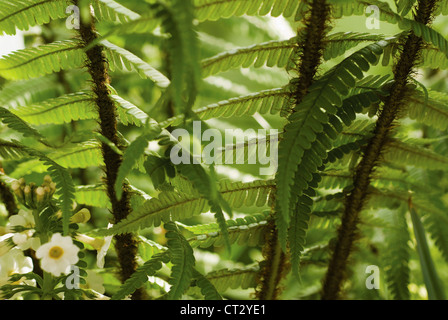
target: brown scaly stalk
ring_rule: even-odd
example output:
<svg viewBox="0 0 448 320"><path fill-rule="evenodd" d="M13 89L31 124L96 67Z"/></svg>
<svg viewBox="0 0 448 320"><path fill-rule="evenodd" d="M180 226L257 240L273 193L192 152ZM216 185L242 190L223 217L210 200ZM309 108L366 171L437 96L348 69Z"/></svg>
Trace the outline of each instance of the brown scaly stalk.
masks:
<svg viewBox="0 0 448 320"><path fill-rule="evenodd" d="M18 209L14 196L12 192L5 182L4 182L0 180L0 198L3 203L4 204L8 214L8 216L10 216L18 213Z"/></svg>
<svg viewBox="0 0 448 320"><path fill-rule="evenodd" d="M309 13L304 22L306 28L299 33L303 35L303 39L299 44L298 48L299 56L297 68L299 76L297 80L293 95L295 105L300 104L303 98L308 92L309 88L313 82L322 59L324 46L323 40L326 36L328 23L330 16L330 8L325 0L312 0L310 4L311 8ZM278 231L275 225L275 210L273 205L271 210L270 221L267 229L263 251L264 260L261 264L261 268L258 277L259 286L256 292L257 298L261 300L274 300L278 298L281 293L280 285L282 280L290 270L289 255L282 250L278 236Z"/></svg>
<svg viewBox="0 0 448 320"><path fill-rule="evenodd" d="M100 133L119 148L121 148L117 128L117 115L116 106L110 96L108 85L110 81L108 71L108 63L105 57L102 46L96 45L86 51L88 71L92 79L92 90L95 96L95 102L99 116ZM119 168L122 162L121 156L111 149L107 144L103 143L102 150L105 166L105 178L107 193L111 203L114 223L117 223L128 216L131 211L129 200L129 194L126 188L124 184L122 198L118 200L114 187ZM115 246L120 267L120 273L121 281L124 282L134 273L138 266L136 259L137 251L137 241L132 234L129 233L115 236ZM86 46L97 39L97 35L92 16L89 23L81 23L79 34L84 45ZM132 299L138 300L142 299L143 290L136 290L132 296ZM73 4L78 5L78 0L75 0Z"/></svg>
<svg viewBox="0 0 448 320"><path fill-rule="evenodd" d="M365 149L363 157L355 169L352 191L346 196L345 207L334 248L323 284L322 295L322 300L333 300L340 299L342 287L347 276L347 266L349 262L349 258L355 242L359 237L358 229L359 215L368 197L368 191L373 172L379 164L382 154L386 146L395 123L401 113L406 101L407 87L409 79L418 60L423 44L423 40L410 31L404 44L398 61L394 68L394 83L380 113L374 130L374 134ZM419 0L416 12L414 16L415 21L426 25L430 23L438 0Z"/></svg>

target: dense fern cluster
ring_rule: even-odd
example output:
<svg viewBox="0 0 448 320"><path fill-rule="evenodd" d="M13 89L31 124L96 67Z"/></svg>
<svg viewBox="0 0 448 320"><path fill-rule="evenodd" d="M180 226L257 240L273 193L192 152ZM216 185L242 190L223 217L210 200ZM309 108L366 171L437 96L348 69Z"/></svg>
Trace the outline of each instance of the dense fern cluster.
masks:
<svg viewBox="0 0 448 320"><path fill-rule="evenodd" d="M26 47L0 58L0 152L3 168L0 178L0 196L6 211L0 218L0 235L14 251L18 245L8 236L25 230L11 228L12 217L30 211L34 218L33 233L43 243L58 231L80 247L81 289L73 290L67 286L67 275L56 279L41 269L32 247L22 253L33 259L33 271L13 276L8 284L0 282L0 294L6 297L83 299L87 298L136 299L341 299L401 299L422 298L420 286L431 299L444 298L445 267L434 266L448 261L447 179L448 151L445 131L448 123L446 72L448 65L448 41L442 32L448 9L447 1L401 0L394 1L334 0L114 0L19 0L0 3L0 34L13 35L25 31ZM265 129L267 136L251 135L246 140L216 141L215 159L232 155L233 163L213 164L195 161L206 145L195 130L199 122L204 130ZM15 187L21 178L38 184L48 174L56 185L55 195L41 208L29 208L21 202L22 192ZM367 8L377 7L380 22L394 32L353 30L353 21L365 23ZM267 176L259 173L264 164L252 162L258 150L278 151L277 171ZM366 265L380 267L381 290L366 289ZM79 28L67 29L66 22L73 18L73 5L80 10ZM188 163L175 164L169 156L180 148ZM103 291L88 281L92 271L102 279ZM83 207L91 213L90 221L73 219ZM174 133L182 128L192 136L190 145ZM273 21L287 26L290 33L279 36Z"/></svg>

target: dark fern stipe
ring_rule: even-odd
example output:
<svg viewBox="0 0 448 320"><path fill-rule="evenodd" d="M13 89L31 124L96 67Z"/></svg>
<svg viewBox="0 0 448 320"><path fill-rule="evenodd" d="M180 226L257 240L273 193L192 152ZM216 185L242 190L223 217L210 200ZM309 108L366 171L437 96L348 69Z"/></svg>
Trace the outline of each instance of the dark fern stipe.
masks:
<svg viewBox="0 0 448 320"><path fill-rule="evenodd" d="M73 0L0 1L0 46L8 34L8 46L17 43L0 61L0 299L43 300L153 300L156 306L160 300L445 300L448 277L443 271L448 261L448 106L448 41L444 32L448 26L448 1L431 0Z"/></svg>

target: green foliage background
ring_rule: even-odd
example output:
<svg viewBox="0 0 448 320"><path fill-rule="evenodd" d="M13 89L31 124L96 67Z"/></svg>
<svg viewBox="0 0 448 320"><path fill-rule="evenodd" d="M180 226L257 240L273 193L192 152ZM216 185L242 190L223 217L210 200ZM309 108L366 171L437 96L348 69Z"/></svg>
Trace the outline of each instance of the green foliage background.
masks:
<svg viewBox="0 0 448 320"><path fill-rule="evenodd" d="M92 217L88 223L80 224L75 231L101 237L123 232L134 232L139 242L137 259L139 266L134 276L123 285L116 274L118 263L114 247L108 253L104 270L96 267L96 252L87 246L85 252L86 270L95 270L103 278L106 297L123 298L142 285L150 298L235 299L254 299L260 262L264 260L262 249L276 185L275 176L259 176L260 165L217 165L215 177L207 168L174 167L163 157L167 147L158 141L155 122L189 128L181 119L195 119L189 111L221 106L231 114L239 107L240 113L229 118L204 111L196 113L211 129L262 129L264 125L282 131L288 121L280 106L292 106L288 83L297 76L295 68L290 68L294 55L284 65L278 66L280 54L261 66L250 62L242 69L242 61L250 56L246 51L238 61L237 50L269 42L274 45L292 38L305 27L295 14L275 18L265 15L223 16L224 6L212 9L219 19L193 20L198 42L188 33L179 31L188 20L188 1L161 1L162 7L150 7L157 1L115 0L121 5L149 19L133 28L128 15L110 7L109 19L105 10L96 25L99 35L107 35L106 55L111 73L111 93L117 106L121 141L133 152L123 150L123 171L115 187L119 193L124 180L130 185L133 213L138 219L128 225L117 224L114 229L106 229L111 219L110 204L103 182L104 173L99 130L91 89L91 81L81 57L82 47L68 61L49 54L47 63L9 72L7 57L0 60L0 106L26 123L21 128L6 111L2 114L0 153L5 174L2 179L7 185L19 178L40 184L46 174L56 171L49 168L52 161L69 172L75 188L71 195L64 179L58 183L62 188L55 198L63 201L73 197L77 209L65 208L71 214L84 207L91 209ZM448 126L447 87L448 49L439 38L428 44L420 62L421 68L413 74L412 96L406 103L406 112L398 122L390 144L372 182L373 191L360 223L361 236L350 261L350 274L344 290L346 299L428 299L428 293L417 245L414 228L407 203L411 191L415 208L422 219L431 256L442 285L448 283L448 257L447 182L448 154L446 130ZM356 163L362 141L371 132L381 100L365 104L351 124L339 132L331 149L346 146L324 171L318 171L321 180L312 197L312 209L303 250L295 263L300 263L300 280L290 271L281 282L282 292L278 299L319 299L333 240L340 222L341 203L337 200L341 191L350 186L352 164ZM318 78L367 45L405 32L397 24L381 21L379 30L366 28L366 14L346 15L331 20L331 34L339 41L327 42L328 50L318 70ZM78 37L75 31L67 29L63 17L43 22L25 32L26 47L47 50L49 43L57 43L57 48ZM387 90L388 81L393 77L392 64L399 54L387 62L384 54L370 68L343 99L364 91ZM237 97L261 93L271 94L273 88L283 88L284 93L276 101L260 96L270 110L253 115ZM381 271L380 290L367 290L365 286L367 265L378 265ZM445 11L435 19L432 28L446 38L448 22ZM168 15L163 28L152 26L156 10ZM207 75L209 62L215 62L215 73L202 79L195 78L196 67ZM60 62L61 72L58 67L43 74L40 69L52 64L51 60ZM0 225L6 226L9 216L5 208L0 219ZM395 1L372 1L371 4L386 3L396 12ZM225 59L219 64L217 57L233 57L233 63ZM71 106L58 111L55 106L65 103ZM343 6L345 1L328 1L335 6ZM164 76L170 79L172 86L166 89ZM21 143L9 149L6 141ZM368 39L350 42L350 36ZM197 94L191 106L187 98ZM295 38L287 43L296 45L299 40ZM34 59L32 52L23 61ZM114 1L98 1L105 6ZM1 10L14 10L6 4ZM187 201L189 206L173 205ZM212 186L216 186L221 193L214 193ZM229 9L235 4L227 0ZM202 1L195 0L197 8Z"/></svg>

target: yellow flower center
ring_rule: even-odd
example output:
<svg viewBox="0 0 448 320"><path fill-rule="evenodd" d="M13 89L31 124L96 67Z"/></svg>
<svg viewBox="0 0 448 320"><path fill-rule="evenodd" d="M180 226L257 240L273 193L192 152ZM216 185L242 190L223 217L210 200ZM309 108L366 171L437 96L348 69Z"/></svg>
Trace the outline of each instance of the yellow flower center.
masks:
<svg viewBox="0 0 448 320"><path fill-rule="evenodd" d="M64 252L62 248L58 246L55 246L51 248L49 252L49 256L54 259L58 259L59 258L62 256Z"/></svg>

